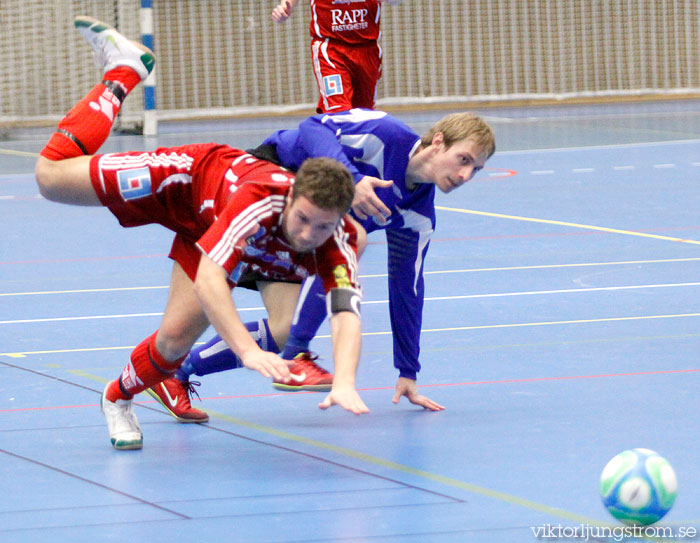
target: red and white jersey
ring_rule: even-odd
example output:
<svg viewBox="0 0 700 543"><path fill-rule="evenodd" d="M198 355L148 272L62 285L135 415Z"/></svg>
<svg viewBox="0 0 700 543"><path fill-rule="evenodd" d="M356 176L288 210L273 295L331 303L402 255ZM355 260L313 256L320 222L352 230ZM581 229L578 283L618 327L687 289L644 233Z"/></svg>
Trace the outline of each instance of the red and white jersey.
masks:
<svg viewBox="0 0 700 543"><path fill-rule="evenodd" d="M322 278L327 292L333 288L358 288L356 230L349 221L342 219L333 234L322 246L311 252L299 253L287 243L282 225L287 194L294 181L294 175L285 169L254 157L244 151L217 144L196 144L173 148L162 148L152 152L118 153L94 156L90 166L93 185L103 204L109 207L124 227L158 223L176 232L178 239L171 254L192 278L201 253L194 246L226 270L234 286L245 271L252 272L274 281L300 282L309 275L317 274Z"/></svg>
<svg viewBox="0 0 700 543"><path fill-rule="evenodd" d="M321 39L327 38L349 44L364 44L378 41L380 34L380 21L381 7L378 0L310 0L311 14L310 32L312 38Z"/></svg>
<svg viewBox="0 0 700 543"><path fill-rule="evenodd" d="M341 287L359 288L357 278L356 233L352 225L342 219L327 242L313 252L301 253L295 251L287 241L283 232L283 216L288 191L294 179L292 174L278 167L256 159L249 155L243 155L244 161L256 166L255 180L250 180L251 172L241 174L243 170L234 163L224 176L231 195L206 232L197 242L197 246L215 262L226 270L232 283L237 283L244 273L251 272L271 280L300 281L311 275L318 274L324 281L325 290ZM260 169L268 170L261 177Z"/></svg>

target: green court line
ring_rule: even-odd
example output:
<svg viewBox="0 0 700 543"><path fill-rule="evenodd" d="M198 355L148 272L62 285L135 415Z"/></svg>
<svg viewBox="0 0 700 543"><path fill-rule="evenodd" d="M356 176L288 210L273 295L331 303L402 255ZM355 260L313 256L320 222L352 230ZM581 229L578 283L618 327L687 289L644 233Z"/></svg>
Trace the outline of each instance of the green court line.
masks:
<svg viewBox="0 0 700 543"><path fill-rule="evenodd" d="M553 220L534 218L473 210L452 208L441 206L434 206L439 210L498 218L564 226L582 229L634 236L661 240L700 245L700 241L651 234L640 232L589 225Z"/></svg>
<svg viewBox="0 0 700 543"><path fill-rule="evenodd" d="M285 440L309 446L380 467L439 483L448 486L522 507L580 523L600 525L600 521L561 509L510 494L417 468L351 449L312 439L248 421L211 410L207 410L207 414L223 421Z"/></svg>
<svg viewBox="0 0 700 543"><path fill-rule="evenodd" d="M598 520L587 517L558 508L478 485L395 462L376 456L288 432L208 409L207 413L216 419L287 441L304 445L350 458L369 464L428 480L521 507L579 523L601 526L607 526ZM79 370L71 370L68 372L101 383L108 381L102 377Z"/></svg>
<svg viewBox="0 0 700 543"><path fill-rule="evenodd" d="M591 526L612 528L619 525L603 522L599 520L511 494L403 464L373 455L295 434L208 409L204 410L212 417L241 427L291 442L301 444L349 458L355 459L368 464L427 480L520 507L578 523ZM81 376L90 380L105 383L108 379L79 370L69 370L69 373ZM661 540L655 538L643 537L648 540Z"/></svg>

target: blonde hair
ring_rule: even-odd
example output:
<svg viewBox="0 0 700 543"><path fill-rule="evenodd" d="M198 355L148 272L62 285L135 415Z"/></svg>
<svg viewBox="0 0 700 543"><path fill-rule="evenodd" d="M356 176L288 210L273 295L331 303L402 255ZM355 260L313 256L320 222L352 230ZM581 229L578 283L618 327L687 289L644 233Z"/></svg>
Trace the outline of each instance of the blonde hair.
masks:
<svg viewBox="0 0 700 543"><path fill-rule="evenodd" d="M485 121L475 114L467 112L455 113L448 115L433 125L427 133L422 136L421 143L425 148L431 145L433 138L436 133L442 133L444 145L448 148L456 142L469 139L478 144L484 151L489 159L493 155L496 149L495 137L491 128Z"/></svg>

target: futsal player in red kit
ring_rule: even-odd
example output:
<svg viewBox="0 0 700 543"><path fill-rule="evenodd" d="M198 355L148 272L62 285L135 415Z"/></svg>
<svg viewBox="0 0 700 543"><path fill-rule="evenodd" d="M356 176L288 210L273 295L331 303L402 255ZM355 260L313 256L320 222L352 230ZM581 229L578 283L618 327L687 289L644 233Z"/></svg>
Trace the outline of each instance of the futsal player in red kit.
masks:
<svg viewBox="0 0 700 543"><path fill-rule="evenodd" d="M128 93L152 71L156 59L150 50L125 38L110 26L87 17L77 17L74 24L94 49L99 66L104 70L103 80L63 118L36 163L36 178L41 194L49 200L76 205L108 207L123 227L156 223L176 233L170 254L174 261L168 302L159 328L135 347L121 375L106 385L101 402L112 444L117 449L140 449L144 438L132 407L132 397L173 375L201 334L211 325L248 368L282 381L290 380L289 364L277 355L263 350L240 320L230 290L253 273L268 313L278 322L269 328L283 328L291 323L302 279L315 274L323 278L331 324L336 372L331 391L318 406L324 409L337 404L358 415L369 411L354 387L361 342L357 266L357 231L346 215L354 196L354 181L346 167L331 159L308 159L296 174L237 149L212 143L156 149L150 152L95 154L108 136L115 116Z"/></svg>
<svg viewBox="0 0 700 543"><path fill-rule="evenodd" d="M310 0L311 16L310 31L313 70L320 93L317 113L335 112L358 108L374 109L376 98L376 89L382 71L382 52L379 42L381 36L380 21L382 4L397 4L402 0ZM286 21L300 0L282 0L273 10L272 19L279 23Z"/></svg>

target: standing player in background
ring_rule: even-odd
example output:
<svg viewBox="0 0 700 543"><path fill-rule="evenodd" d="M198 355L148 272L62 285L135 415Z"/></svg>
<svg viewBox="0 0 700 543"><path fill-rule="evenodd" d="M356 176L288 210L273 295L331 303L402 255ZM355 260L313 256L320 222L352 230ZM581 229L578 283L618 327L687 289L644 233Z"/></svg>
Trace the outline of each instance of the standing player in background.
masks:
<svg viewBox="0 0 700 543"><path fill-rule="evenodd" d="M381 35L380 26L381 4L398 4L403 0L310 0L311 14L310 32L313 70L320 93L317 112L335 112L358 108L374 109L376 98L376 88L382 72L382 52L379 42ZM299 0L282 0L272 11L272 20L280 24L288 19Z"/></svg>
<svg viewBox="0 0 700 543"><path fill-rule="evenodd" d="M212 324L244 366L284 382L290 378L288 366L278 355L261 349L241 321L230 292L248 270L255 270L262 298L272 319L290 322L298 296L299 284L307 276L322 276L332 318L336 363L340 365L331 391L319 407L325 409L336 403L359 415L368 411L355 389L355 375L360 354L359 286L357 282L356 229L345 216L354 195L353 179L345 167L332 159L307 160L296 175L238 149L212 143L160 148L152 152L130 152L95 155L110 133L114 119L128 93L152 71L156 59L150 50L125 38L112 27L88 17L77 17L74 24L94 49L99 66L104 70L103 79L69 112L42 151L36 166L36 179L42 195L49 200L75 205L108 207L123 227L160 224L176 233L170 255L174 261L169 296L159 329L137 345L121 375L106 385L101 402L113 447L117 449L141 449L144 438L132 407L132 397L174 374L200 335Z"/></svg>
<svg viewBox="0 0 700 543"><path fill-rule="evenodd" d="M400 372L393 399L396 404L403 395L412 403L431 410L442 410L442 406L418 393L416 381L420 367L419 358L424 292L423 267L431 236L435 227L434 187L447 194L470 180L495 151L494 135L489 126L477 116L469 113L454 113L440 120L421 138L406 125L385 112L354 109L346 112L313 116L302 122L298 129L278 131L271 136L256 151L294 171L308 157L329 156L346 165L357 181L352 213L360 224L359 237L377 230L385 230L388 246L389 306L394 348L394 365ZM189 376L193 374L200 376L237 367L241 364L218 336L204 346L193 350L174 378L165 381L152 393L180 422L193 422L207 414L191 407L185 390L190 388ZM291 360L296 354L309 361L308 346L326 316L320 281L311 277L303 283L289 338L281 356ZM305 374L306 380L294 379L287 383L276 382L275 387L282 390L327 390L334 377L318 367L303 371L289 370L295 375ZM247 323L254 329L265 329L260 323ZM179 398L179 405L169 402L168 397Z"/></svg>

